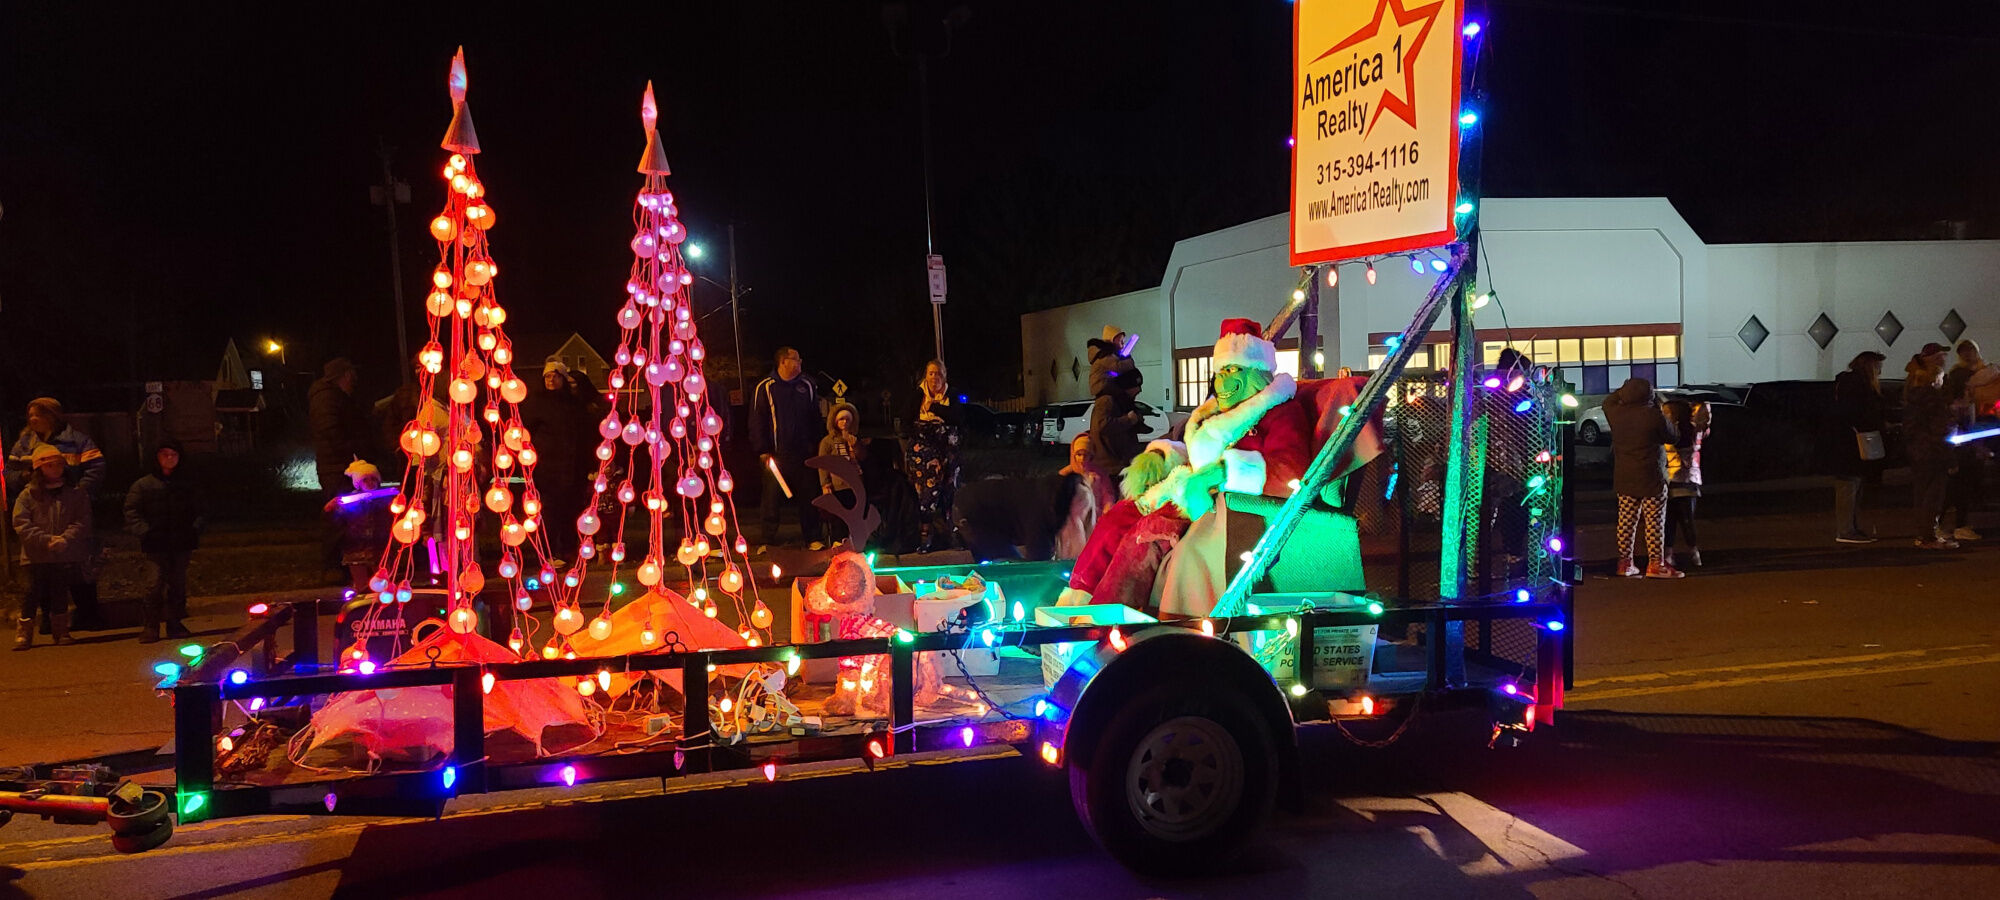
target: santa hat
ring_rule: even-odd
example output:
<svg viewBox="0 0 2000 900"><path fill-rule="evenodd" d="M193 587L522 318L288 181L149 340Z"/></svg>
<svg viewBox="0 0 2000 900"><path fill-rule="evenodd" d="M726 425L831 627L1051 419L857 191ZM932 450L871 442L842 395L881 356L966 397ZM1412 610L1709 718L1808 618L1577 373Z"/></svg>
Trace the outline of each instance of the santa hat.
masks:
<svg viewBox="0 0 2000 900"><path fill-rule="evenodd" d="M1224 319L1220 326L1220 336L1214 347L1212 366L1217 370L1229 365L1275 373L1277 367L1277 353L1275 345L1263 337L1261 327L1253 320L1242 318Z"/></svg>

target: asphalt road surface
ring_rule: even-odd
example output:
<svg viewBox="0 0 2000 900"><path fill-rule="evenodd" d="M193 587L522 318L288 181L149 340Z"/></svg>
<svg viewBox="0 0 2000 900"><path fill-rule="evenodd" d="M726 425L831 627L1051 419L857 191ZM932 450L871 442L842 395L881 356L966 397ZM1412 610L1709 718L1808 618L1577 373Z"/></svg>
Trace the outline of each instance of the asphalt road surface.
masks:
<svg viewBox="0 0 2000 900"><path fill-rule="evenodd" d="M20 822L0 832L0 897L587 897L602 896L1131 897L1981 897L2000 893L2000 594L1991 586L2000 546L1927 554L1898 539L1856 548L1826 543L1815 517L1741 515L1708 524L1709 566L1676 583L1591 577L1579 595L1577 686L1558 725L1519 750L1486 750L1482 721L1435 718L1389 750L1358 749L1334 731L1307 734L1304 809L1280 814L1236 867L1210 879L1163 882L1136 878L1098 851L1076 822L1060 775L1017 756L832 777L796 769L769 785L757 774L664 788L657 780L457 800L443 821L274 817L195 824L147 855L118 857L95 832Z"/></svg>

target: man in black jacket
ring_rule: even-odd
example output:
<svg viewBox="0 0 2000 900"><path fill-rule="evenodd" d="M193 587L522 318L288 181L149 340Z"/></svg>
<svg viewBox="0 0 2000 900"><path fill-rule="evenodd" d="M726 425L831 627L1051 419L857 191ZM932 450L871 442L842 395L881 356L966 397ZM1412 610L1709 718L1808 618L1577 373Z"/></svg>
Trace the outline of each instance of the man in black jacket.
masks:
<svg viewBox="0 0 2000 900"><path fill-rule="evenodd" d="M308 393L308 409L318 478L323 502L346 493L351 485L344 471L355 459L370 459L373 455L373 432L368 415L354 395L356 370L346 357L336 357L324 364L322 378L312 383ZM339 563L338 532L329 530L322 538L322 563L331 584L346 584L349 578Z"/></svg>
<svg viewBox="0 0 2000 900"><path fill-rule="evenodd" d="M816 513L809 503L816 494L817 480L803 462L815 454L822 431L822 419L816 389L810 377L804 375L801 354L791 347L780 347L776 354L776 372L758 383L753 391L749 433L764 477L760 509L765 544L778 544L780 505L792 508L797 515L801 542L808 541L816 529ZM788 499L770 472L773 463L792 492Z"/></svg>

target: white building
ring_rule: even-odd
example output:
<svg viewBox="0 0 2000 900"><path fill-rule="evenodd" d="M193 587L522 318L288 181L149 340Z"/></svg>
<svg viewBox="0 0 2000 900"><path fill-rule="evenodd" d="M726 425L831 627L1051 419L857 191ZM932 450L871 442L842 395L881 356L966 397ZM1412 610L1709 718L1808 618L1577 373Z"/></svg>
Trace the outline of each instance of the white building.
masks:
<svg viewBox="0 0 2000 900"><path fill-rule="evenodd" d="M1635 373L1667 388L1682 383L1830 379L1860 350L1887 354L1892 374L1927 341L2000 340L2000 241L1929 241L1706 245L1664 198L1484 200L1479 285L1496 296L1475 320L1483 355L1489 362L1510 342L1542 364L1557 366L1586 394L1601 394ZM1142 335L1135 356L1146 378L1146 402L1185 409L1205 397L1208 356L1221 319L1240 316L1267 322L1296 287L1301 271L1288 266L1288 216L1278 215L1176 242L1159 286L1022 316L1024 388L1030 405L1088 397L1085 342L1109 323ZM1370 369L1382 359L1384 338L1401 332L1437 276L1421 253L1415 273L1407 256L1379 261L1373 285L1363 263L1341 264L1335 287L1320 286L1320 333L1326 368ZM1411 363L1427 369L1449 342L1443 318L1430 343ZM1281 364L1297 367L1297 328L1281 344Z"/></svg>

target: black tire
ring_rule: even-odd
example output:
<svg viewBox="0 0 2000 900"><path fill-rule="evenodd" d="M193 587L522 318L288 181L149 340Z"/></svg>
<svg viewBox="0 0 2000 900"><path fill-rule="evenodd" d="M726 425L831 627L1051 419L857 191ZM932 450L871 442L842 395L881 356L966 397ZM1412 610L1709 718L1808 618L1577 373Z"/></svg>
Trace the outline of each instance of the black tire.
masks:
<svg viewBox="0 0 2000 900"><path fill-rule="evenodd" d="M1600 443L1601 433L1599 426L1593 421L1584 421L1578 425L1577 434L1578 440L1584 444L1594 446Z"/></svg>
<svg viewBox="0 0 2000 900"><path fill-rule="evenodd" d="M1107 852L1131 870L1148 875L1184 875L1216 870L1231 861L1271 815L1278 777L1278 755L1269 727L1246 697L1223 687L1180 681L1153 686L1126 704L1106 726L1088 760L1072 759L1069 772L1073 805L1084 826ZM1146 791L1163 781L1175 791Z"/></svg>
<svg viewBox="0 0 2000 900"><path fill-rule="evenodd" d="M171 837L174 824L170 821L164 821L150 831L136 834L122 834L114 833L111 838L112 847L119 853L132 854L143 852L161 846Z"/></svg>
<svg viewBox="0 0 2000 900"><path fill-rule="evenodd" d="M149 790L142 793L137 801L129 804L115 798L107 805L107 823L116 834L142 834L149 833L169 818L170 808L167 796L163 792Z"/></svg>

